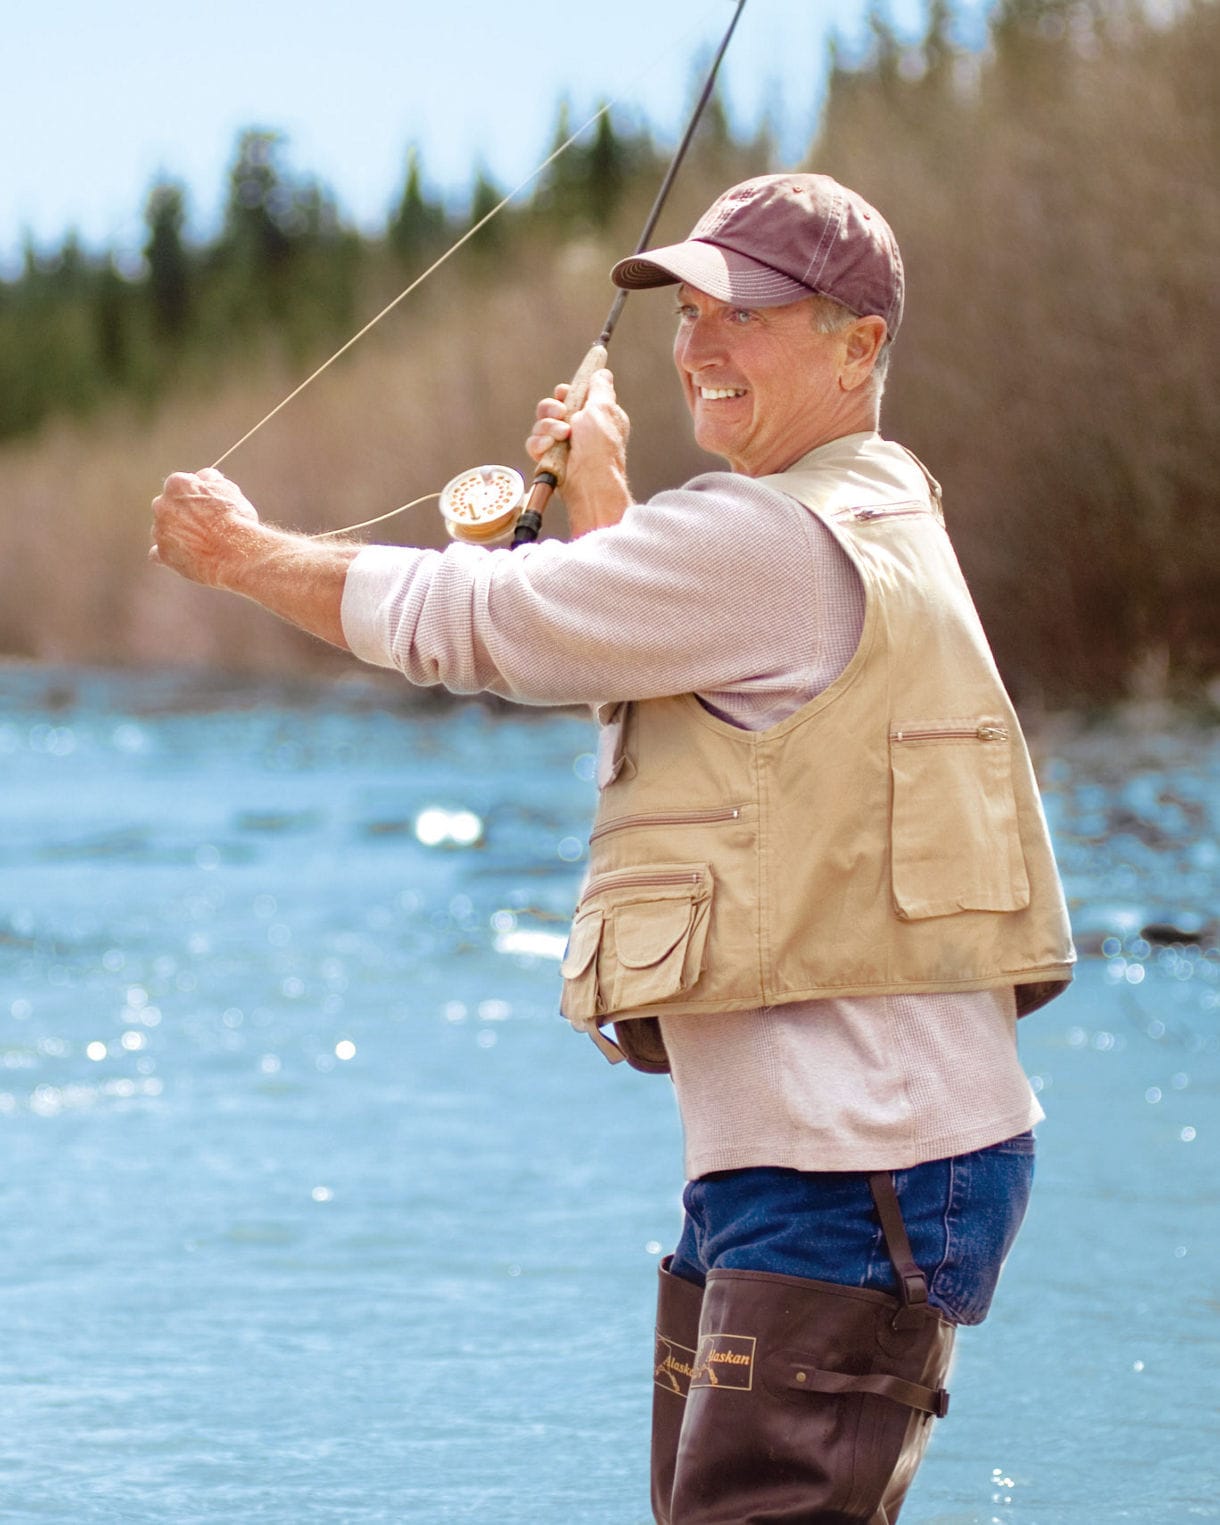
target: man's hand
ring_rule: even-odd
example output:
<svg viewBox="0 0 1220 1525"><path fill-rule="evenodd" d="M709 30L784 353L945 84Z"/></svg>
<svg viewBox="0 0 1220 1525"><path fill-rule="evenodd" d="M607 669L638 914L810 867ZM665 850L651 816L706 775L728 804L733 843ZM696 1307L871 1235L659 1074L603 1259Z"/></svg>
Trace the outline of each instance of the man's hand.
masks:
<svg viewBox="0 0 1220 1525"><path fill-rule="evenodd" d="M284 619L340 647L347 648L341 621L342 596L348 567L361 548L358 544L320 541L262 524L256 511L235 484L210 467L197 473L171 474L153 505L154 527L150 559L195 582L244 595Z"/></svg>
<svg viewBox="0 0 1220 1525"><path fill-rule="evenodd" d="M257 528L260 516L235 484L211 467L196 473L174 473L166 479L162 493L153 501L154 529L150 559L195 582L216 588L231 587L238 569L256 552L263 537Z"/></svg>
<svg viewBox="0 0 1220 1525"><path fill-rule="evenodd" d="M532 460L538 461L557 440L569 440L571 447L561 486L573 538L619 522L632 500L626 477L626 451L630 420L616 401L612 373L604 369L593 373L584 406L569 418L566 402L568 385L557 386L554 396L542 400L537 407L536 421L525 447Z"/></svg>

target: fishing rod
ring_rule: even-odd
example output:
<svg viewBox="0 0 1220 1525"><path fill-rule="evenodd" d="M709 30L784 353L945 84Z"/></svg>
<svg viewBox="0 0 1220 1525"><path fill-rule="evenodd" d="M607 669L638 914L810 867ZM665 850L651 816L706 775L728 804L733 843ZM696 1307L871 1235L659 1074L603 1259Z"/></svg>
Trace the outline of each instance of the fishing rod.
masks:
<svg viewBox="0 0 1220 1525"><path fill-rule="evenodd" d="M537 541L547 503L562 482L570 447L569 440L555 441L536 465L528 499L522 504L524 480L514 469L502 466L481 466L454 477L440 493L440 509L452 538L483 544L502 540L511 529L513 547ZM633 254L645 253L670 191L716 83L718 72L747 0L737 0L734 15L722 39L681 140L665 174ZM565 399L570 416L584 405L592 375L607 364L608 346L630 292L619 288L600 333L574 374Z"/></svg>

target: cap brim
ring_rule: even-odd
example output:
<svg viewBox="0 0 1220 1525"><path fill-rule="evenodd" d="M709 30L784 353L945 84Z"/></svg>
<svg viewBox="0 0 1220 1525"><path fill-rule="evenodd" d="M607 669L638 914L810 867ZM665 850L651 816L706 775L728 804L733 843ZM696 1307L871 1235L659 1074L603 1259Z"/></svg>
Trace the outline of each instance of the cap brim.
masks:
<svg viewBox="0 0 1220 1525"><path fill-rule="evenodd" d="M721 302L761 307L786 305L812 295L813 291L753 258L702 240L690 240L631 256L618 262L611 271L611 282L623 289L643 289L679 283L688 284Z"/></svg>

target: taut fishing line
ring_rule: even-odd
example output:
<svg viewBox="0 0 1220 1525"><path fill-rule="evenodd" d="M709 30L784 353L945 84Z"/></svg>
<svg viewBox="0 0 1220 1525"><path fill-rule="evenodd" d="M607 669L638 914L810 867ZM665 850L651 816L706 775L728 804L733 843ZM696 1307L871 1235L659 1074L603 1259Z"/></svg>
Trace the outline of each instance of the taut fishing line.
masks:
<svg viewBox="0 0 1220 1525"><path fill-rule="evenodd" d="M618 102L607 102L574 133L404 289L387 304L355 334L219 457L211 469L216 469L250 439L365 336L465 244L487 225L516 196L577 141L584 132Z"/></svg>
<svg viewBox="0 0 1220 1525"><path fill-rule="evenodd" d="M437 497L450 537L485 544L501 543L516 531L516 544L536 538L537 524L526 534L520 521L524 507L524 484L520 475L508 467L484 466L461 473L438 492L429 493L374 518L339 529L315 533L307 538L327 538L374 526ZM606 102L533 170L313 372L216 459L211 469L216 470L405 300L583 136L586 131L618 105L623 96ZM640 247L646 242L714 84L719 66L746 1L737 0L737 8L651 212ZM566 451L553 446L539 471L530 503L531 518L541 521L540 480L552 488L558 485L558 469L553 458L566 456ZM627 293L620 292L599 342L601 359L604 364L605 346ZM586 383L597 346L593 347L572 384ZM657 68L665 54L655 56L652 65L635 79L636 84Z"/></svg>

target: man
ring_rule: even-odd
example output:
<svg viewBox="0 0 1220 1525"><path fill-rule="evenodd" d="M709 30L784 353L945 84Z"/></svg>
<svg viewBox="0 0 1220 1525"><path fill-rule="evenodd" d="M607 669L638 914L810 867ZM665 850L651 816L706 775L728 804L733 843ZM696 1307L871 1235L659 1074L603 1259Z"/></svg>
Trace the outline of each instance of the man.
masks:
<svg viewBox="0 0 1220 1525"><path fill-rule="evenodd" d="M654 1399L652 1506L661 1524L894 1521L945 1395L954 1326L982 1320L1027 1202L1038 1108L1016 1059L1015 1022L1065 987L1074 954L1028 755L943 529L937 485L912 455L877 434L883 377L905 300L901 254L886 221L857 195L822 175L753 178L720 196L683 243L619 262L619 285L677 287L675 361L700 442L731 468L633 504L625 471L627 422L604 370L570 417L563 388L542 403L527 448L536 460L559 438L572 444L564 488L574 539L516 550L325 547L263 526L237 489L214 472L171 477L156 505L156 558L192 579L231 589L413 681L543 703L588 702L598 707L600 800L585 884L563 966L563 1012L614 1058L673 1075L686 1138L686 1219L676 1252L661 1265Z"/></svg>

